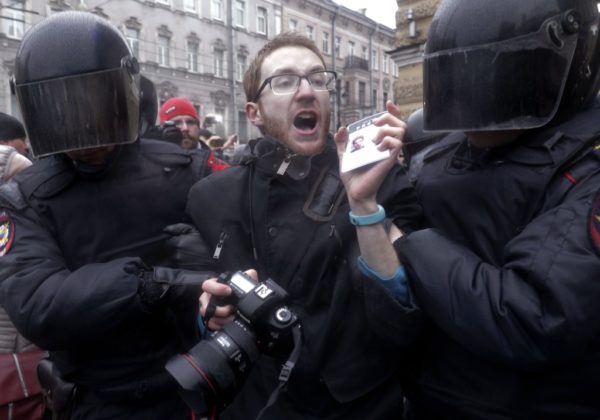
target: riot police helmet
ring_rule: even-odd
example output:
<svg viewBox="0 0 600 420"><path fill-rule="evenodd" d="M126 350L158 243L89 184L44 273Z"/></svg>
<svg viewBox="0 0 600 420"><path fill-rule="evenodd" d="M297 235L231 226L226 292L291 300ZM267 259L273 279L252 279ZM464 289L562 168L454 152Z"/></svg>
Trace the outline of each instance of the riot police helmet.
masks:
<svg viewBox="0 0 600 420"><path fill-rule="evenodd" d="M84 149L130 143L137 140L140 120L139 66L123 35L106 20L91 13L70 11L55 14L34 25L24 36L16 55L14 77L12 81L33 153L36 157Z"/></svg>
<svg viewBox="0 0 600 420"><path fill-rule="evenodd" d="M423 113L423 109L420 108L411 113L406 122L407 126L403 140L403 152L404 162L408 167L410 164L411 158L438 141L447 134L446 132L430 131L424 130Z"/></svg>
<svg viewBox="0 0 600 420"><path fill-rule="evenodd" d="M598 89L600 59L598 37L598 6L596 0L442 0L431 24L425 48L424 61L424 127L428 130L454 130L467 131L516 130L534 128L568 118L591 103Z"/></svg>

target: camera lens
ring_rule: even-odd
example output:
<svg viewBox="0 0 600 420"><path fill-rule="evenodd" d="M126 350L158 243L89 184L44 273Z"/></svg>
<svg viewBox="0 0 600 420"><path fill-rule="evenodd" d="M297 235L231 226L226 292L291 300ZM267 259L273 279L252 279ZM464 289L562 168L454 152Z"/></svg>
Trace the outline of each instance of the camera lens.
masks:
<svg viewBox="0 0 600 420"><path fill-rule="evenodd" d="M238 391L260 353L256 345L256 337L246 324L238 320L234 320L212 336L195 345L187 354L176 356L167 363L166 369L172 375L182 388L180 394L187 404L199 412L204 412L207 405L223 407L230 402Z"/></svg>

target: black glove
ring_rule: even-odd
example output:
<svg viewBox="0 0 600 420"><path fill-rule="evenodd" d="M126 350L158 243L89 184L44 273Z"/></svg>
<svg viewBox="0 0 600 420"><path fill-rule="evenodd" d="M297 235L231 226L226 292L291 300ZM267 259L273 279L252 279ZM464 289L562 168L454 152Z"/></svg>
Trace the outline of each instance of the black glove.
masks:
<svg viewBox="0 0 600 420"><path fill-rule="evenodd" d="M166 265L189 270L208 271L212 271L216 274L220 271L211 256L211 250L194 226L188 224L180 223L179 224L169 225L162 231L172 236L165 241L165 250L167 261Z"/></svg>
<svg viewBox="0 0 600 420"><path fill-rule="evenodd" d="M211 272L204 272L158 267L151 268L142 264L130 264L125 268L127 272L135 273L140 278L141 282L139 292L144 302L150 309L154 309L164 307L186 307L190 305L198 305L198 299L202 292L202 283L215 275Z"/></svg>

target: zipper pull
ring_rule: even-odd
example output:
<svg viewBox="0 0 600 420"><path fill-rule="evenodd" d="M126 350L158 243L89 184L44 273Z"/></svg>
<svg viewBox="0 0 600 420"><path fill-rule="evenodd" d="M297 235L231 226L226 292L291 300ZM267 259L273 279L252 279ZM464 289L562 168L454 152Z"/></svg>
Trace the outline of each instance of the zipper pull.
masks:
<svg viewBox="0 0 600 420"><path fill-rule="evenodd" d="M213 259L217 259L218 260L222 251L225 241L228 237L227 233L223 231L220 235L219 240L217 244L213 255Z"/></svg>
<svg viewBox="0 0 600 420"><path fill-rule="evenodd" d="M284 160L279 167L277 171L277 175L284 175L287 169L291 163L291 160L294 155L292 154L287 154Z"/></svg>

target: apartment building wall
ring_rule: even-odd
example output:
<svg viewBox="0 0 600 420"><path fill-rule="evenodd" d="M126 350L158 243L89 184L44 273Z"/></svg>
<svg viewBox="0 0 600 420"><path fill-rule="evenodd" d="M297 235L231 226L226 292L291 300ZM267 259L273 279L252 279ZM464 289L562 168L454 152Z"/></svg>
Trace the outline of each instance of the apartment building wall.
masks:
<svg viewBox="0 0 600 420"><path fill-rule="evenodd" d="M394 31L367 18L364 14L344 8L329 0L9 0L0 0L0 110L19 116L15 98L11 95L9 81L14 69L14 58L23 33L46 16L65 10L86 10L105 17L121 30L130 43L139 61L142 73L155 83L160 103L174 96L187 96L197 107L202 117L208 116L217 123L209 127L221 135L237 132L242 140L258 136L258 130L246 121L244 107L246 100L241 83L242 75L250 61L267 40L283 30L292 30L293 20L297 21L296 30L306 34L309 26L313 28L313 38L324 52L329 67L339 73L338 89L332 96L334 115L331 129L382 109L385 97L393 100L394 72L396 68L389 59L385 69L383 54L394 47ZM350 42L354 42L355 50L351 51ZM336 53L336 41L339 37L339 45Z"/></svg>
<svg viewBox="0 0 600 420"><path fill-rule="evenodd" d="M415 110L423 107L423 55L427 34L434 14L441 0L397 0L398 8L396 19L397 23L395 49L389 53L398 69L398 82L395 89L395 94L403 114L407 116Z"/></svg>
<svg viewBox="0 0 600 420"><path fill-rule="evenodd" d="M155 83L160 103L174 96L186 96L196 105L202 117L210 116L216 123L209 128L223 135L237 131L243 139L258 135L258 131L247 122L244 115L245 98L241 83L242 75L253 55L276 33L275 10L280 9L277 1L265 0L212 0L208 1L170 0L127 0L27 1L2 0L2 17L7 10L7 4L21 3L25 9L22 33L51 13L66 10L86 10L105 17L120 29L126 37L140 63L141 72ZM19 44L19 37L8 37L5 24L0 31L0 59L2 63L0 74L0 109L18 115L15 98L11 97L8 80L12 74L15 54ZM243 16L239 8L242 4L246 7ZM264 14L259 23L259 13Z"/></svg>

